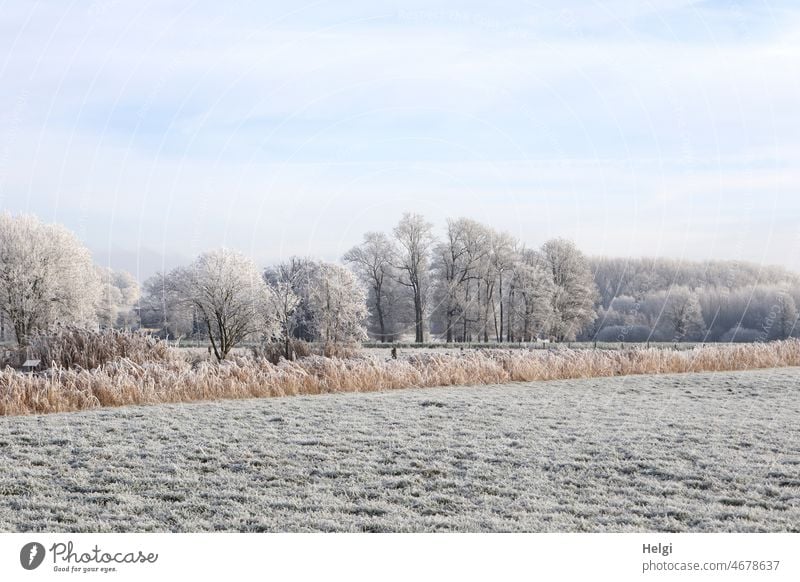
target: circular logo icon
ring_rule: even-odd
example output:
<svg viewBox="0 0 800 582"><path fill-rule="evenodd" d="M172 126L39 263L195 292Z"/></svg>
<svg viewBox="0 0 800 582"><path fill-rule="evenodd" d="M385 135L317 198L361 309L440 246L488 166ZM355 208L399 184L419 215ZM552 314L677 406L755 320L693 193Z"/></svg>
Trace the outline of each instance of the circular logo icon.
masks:
<svg viewBox="0 0 800 582"><path fill-rule="evenodd" d="M45 557L45 547L41 544L36 542L32 542L24 545L20 553L20 562L23 568L27 570L33 570L40 566Z"/></svg>

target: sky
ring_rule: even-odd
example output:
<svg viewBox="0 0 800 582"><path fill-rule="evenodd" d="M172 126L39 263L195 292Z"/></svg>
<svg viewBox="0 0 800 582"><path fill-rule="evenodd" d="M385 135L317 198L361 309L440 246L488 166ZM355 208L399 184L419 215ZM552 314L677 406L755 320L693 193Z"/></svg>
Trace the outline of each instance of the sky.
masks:
<svg viewBox="0 0 800 582"><path fill-rule="evenodd" d="M300 254L334 261L371 229L389 231L405 211L422 213L441 230L447 217L467 216L509 232L533 247L554 236L572 239L589 255L672 257L682 259L736 259L800 269L800 10L789 1L598 0L545 2L329 1L0 1L0 210L31 213L74 230L101 264L130 271L141 279L223 245L239 249L264 265Z"/></svg>

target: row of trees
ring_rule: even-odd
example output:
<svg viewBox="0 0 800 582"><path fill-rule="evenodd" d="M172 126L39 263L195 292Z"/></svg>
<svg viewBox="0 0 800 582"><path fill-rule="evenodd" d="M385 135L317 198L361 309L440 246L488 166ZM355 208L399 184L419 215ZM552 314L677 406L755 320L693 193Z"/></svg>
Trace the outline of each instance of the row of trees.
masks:
<svg viewBox="0 0 800 582"><path fill-rule="evenodd" d="M209 340L213 353L221 361L234 346L251 337L282 346L283 356L290 357L293 338L335 344L361 341L370 336L386 342L413 335L418 343L433 335L445 341L529 341L539 338L621 341L760 341L797 335L800 277L784 269L729 262L683 263L668 260L588 259L569 241L554 239L533 250L514 237L467 218L448 220L441 238L435 236L433 226L420 215L407 213L390 233L370 232L342 257L346 266L297 257L263 270L242 254L224 249L202 254L191 264L147 279L141 291L131 275L98 267L76 237L61 226L44 224L34 217L0 214L0 339L8 327L23 346L33 332L57 323L105 327L140 327L171 337L197 337Z"/></svg>
<svg viewBox="0 0 800 582"><path fill-rule="evenodd" d="M367 338L364 323L367 317L366 294L351 272L340 265L304 259L292 259L263 271L250 259L228 248L201 254L191 265L158 275L148 281L140 313L143 324L159 328L176 336L199 336L209 339L214 356L222 361L236 345L249 338L280 344L287 359L291 359L291 339L298 339L334 344L359 342Z"/></svg>
<svg viewBox="0 0 800 582"><path fill-rule="evenodd" d="M4 212L0 217L0 338L5 338L7 326L18 344L25 346L34 333L58 323L93 328L127 328L152 327L179 335L198 336L209 340L212 351L219 360L225 359L232 348L246 339L255 337L270 342L282 342L286 357L290 357L290 339L295 338L335 344L361 341L367 338L364 323L367 317L366 294L351 271L342 266L305 259L293 259L262 272L253 261L239 253L225 249L202 254L192 264L148 279L141 297L138 282L129 274L100 267L92 263L90 252L74 235L62 226L45 224L33 216L13 216Z"/></svg>
<svg viewBox="0 0 800 582"><path fill-rule="evenodd" d="M781 267L757 265L738 261L714 261L692 262L664 259L586 258L571 242L559 239L548 241L540 249L530 249L514 237L469 219L448 220L442 240L435 237L432 225L419 215L407 213L391 233L371 232L342 258L353 267L368 290L370 335L383 341L393 341L413 328L416 342L423 341L427 332L448 341L528 341L539 338L615 341L764 341L799 336L800 276Z"/></svg>
<svg viewBox="0 0 800 582"><path fill-rule="evenodd" d="M565 240L551 240L538 249L531 249L512 236L466 218L447 220L444 239L434 237L433 225L417 214L406 214L390 234L375 232L365 234L362 242L344 254L343 261L352 266L368 290L370 311L369 328L371 335L383 341L392 341L413 328L416 343L424 341L427 332L440 336L446 341L527 341L544 336L560 340L573 339L595 316L596 291L587 260L574 244Z"/></svg>
<svg viewBox="0 0 800 582"><path fill-rule="evenodd" d="M538 250L527 249L517 239L468 219L448 220L445 241L435 239L432 225L419 215L406 214L390 234L371 232L342 258L350 268L298 257L260 271L252 261L229 250L204 254L192 264L146 280L139 312L142 325L171 337L190 336L209 338L214 354L221 359L246 336L281 343L288 358L292 339L331 343L358 342L370 335L387 342L412 334L419 343L432 333L448 341L504 341L529 340L550 335L558 339L573 339L594 317L595 291L587 260L571 242L552 240Z"/></svg>

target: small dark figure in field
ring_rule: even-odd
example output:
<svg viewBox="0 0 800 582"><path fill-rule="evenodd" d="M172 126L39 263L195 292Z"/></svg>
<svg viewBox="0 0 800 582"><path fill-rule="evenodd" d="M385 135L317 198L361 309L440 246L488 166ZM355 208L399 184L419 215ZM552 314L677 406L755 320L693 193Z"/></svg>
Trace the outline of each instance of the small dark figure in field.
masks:
<svg viewBox="0 0 800 582"><path fill-rule="evenodd" d="M397 359L397 349L396 347L392 347L391 351L391 355L392 359Z"/></svg>

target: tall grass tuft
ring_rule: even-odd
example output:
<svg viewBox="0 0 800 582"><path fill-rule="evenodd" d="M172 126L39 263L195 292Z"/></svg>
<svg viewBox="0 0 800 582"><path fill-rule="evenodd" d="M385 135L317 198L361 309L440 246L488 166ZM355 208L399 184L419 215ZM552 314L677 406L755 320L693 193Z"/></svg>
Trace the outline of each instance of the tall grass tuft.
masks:
<svg viewBox="0 0 800 582"><path fill-rule="evenodd" d="M75 327L57 327L45 332L40 332L32 336L28 346L8 350L0 359L0 367L20 367L24 361L29 359L40 360L45 368L57 367L70 369L75 368L93 369L120 358L126 358L134 362L165 361L174 356L164 342L137 332L111 330L93 331Z"/></svg>
<svg viewBox="0 0 800 582"><path fill-rule="evenodd" d="M7 367L0 372L0 415L32 414L82 410L96 407L345 392L361 392L419 387L492 384L525 381L703 371L728 371L800 365L800 339L769 343L712 345L684 351L640 348L616 351L600 350L483 350L458 354L418 354L405 359L383 361L366 357L334 358L313 355L293 362L282 360L276 365L261 357L236 356L219 364L207 361L190 362L165 351L160 358L145 358L136 350L110 359L97 357L98 365L91 370L88 360L78 368L63 365L81 358L65 348L66 354L52 359L57 365L43 373L23 374Z"/></svg>

